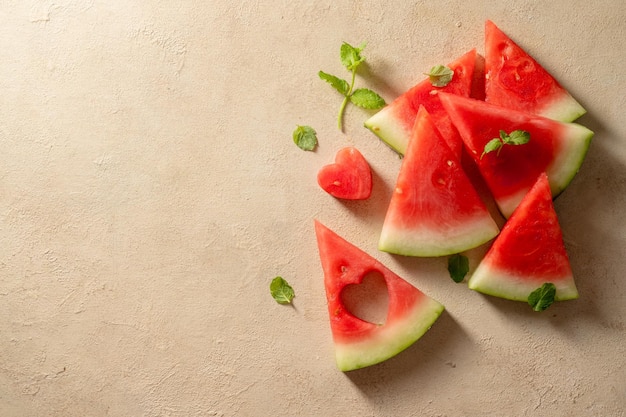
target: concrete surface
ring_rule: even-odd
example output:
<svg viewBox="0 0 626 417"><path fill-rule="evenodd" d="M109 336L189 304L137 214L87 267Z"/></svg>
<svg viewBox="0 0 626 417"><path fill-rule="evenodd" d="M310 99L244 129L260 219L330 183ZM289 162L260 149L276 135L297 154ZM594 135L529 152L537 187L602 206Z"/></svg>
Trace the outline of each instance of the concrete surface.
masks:
<svg viewBox="0 0 626 417"><path fill-rule="evenodd" d="M624 417L626 390L626 262L626 156L625 101L626 3L614 0L549 2L476 0L408 1L195 1L5 0L0 4L0 394L0 416L573 416ZM334 125L340 99L316 74L320 70L347 76L338 59L339 44L367 42L368 64L356 82L379 91L388 101L419 80L432 65L448 62L471 48L482 50L484 19L492 19L560 80L590 112L579 121L597 133L587 158L577 177L556 203L581 296L579 300L554 305L545 314L535 314L525 305L482 296L448 279L444 259L408 259L377 252L377 238L400 162L397 156L361 126L369 112L348 108L344 135ZM422 340L395 358L377 366L343 375L335 368L319 260L313 230L315 217L447 306L447 311ZM316 171L348 143L357 146L373 166L375 186L370 201L344 204L323 193L315 182ZM301 152L290 139L297 123L316 127L321 145L315 153ZM277 305L269 294L268 284L276 274L285 277L297 291L293 307Z"/></svg>

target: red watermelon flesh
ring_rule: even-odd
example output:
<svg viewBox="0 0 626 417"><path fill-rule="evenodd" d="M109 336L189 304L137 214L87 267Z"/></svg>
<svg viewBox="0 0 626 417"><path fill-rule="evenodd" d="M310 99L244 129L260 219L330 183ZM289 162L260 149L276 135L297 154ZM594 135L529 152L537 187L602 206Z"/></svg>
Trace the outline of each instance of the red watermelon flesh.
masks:
<svg viewBox="0 0 626 417"><path fill-rule="evenodd" d="M565 123L520 111L508 109L477 100L444 93L440 93L440 98L451 119L458 130L469 153L474 159L500 210L505 217L509 217L515 208L534 183L540 173L546 171L554 197L565 189L578 171L583 161L594 132L578 124ZM485 146L491 139L499 137L501 129L509 133L515 130L523 130L530 133L530 141L526 144L517 146L505 145L497 152L492 152L482 156Z"/></svg>
<svg viewBox="0 0 626 417"><path fill-rule="evenodd" d="M443 92L465 96L469 96L472 88L472 83L477 56L476 50L474 48L447 66L454 71L453 79L444 87L434 87L428 78L422 81L397 98L366 121L365 126L396 151L401 154L405 153L419 107L423 105L432 116L443 136L452 150L459 156L462 148L462 143L455 129L441 104L437 94Z"/></svg>
<svg viewBox="0 0 626 417"><path fill-rule="evenodd" d="M444 310L443 305L431 298L397 275L374 258L341 237L318 221L314 221L322 266L331 328L335 349L335 355L338 368L343 371L350 371L379 363L396 355L417 341L432 325ZM345 287L354 284L360 284L365 276L373 272L379 273L384 278L389 294L387 319L383 325L371 323L358 318L348 311L342 299L341 294Z"/></svg>
<svg viewBox="0 0 626 417"><path fill-rule="evenodd" d="M367 161L359 151L354 147L346 147L339 150L336 155L334 163L322 167L318 173L317 178L318 183L321 188L331 195L337 198L352 200L363 200L370 197L372 189L372 176L370 167Z"/></svg>
<svg viewBox="0 0 626 417"><path fill-rule="evenodd" d="M477 53L476 58L473 77L470 95L470 97L476 99L481 100L485 100L485 58Z"/></svg>
<svg viewBox="0 0 626 417"><path fill-rule="evenodd" d="M435 125L433 119L422 105L417 114L413 134L402 162L395 189L388 208L379 242L379 250L403 255L416 256L442 256L461 252L483 244L497 235L499 230L496 224L462 168L461 162L448 146Z"/></svg>
<svg viewBox="0 0 626 417"><path fill-rule="evenodd" d="M471 277L468 283L469 288L486 294L513 300L527 301L529 293L548 282L552 283L557 287L555 300L565 300L578 298L578 294L555 210L553 204L549 181L546 174L542 173L504 226L501 232Z"/></svg>
<svg viewBox="0 0 626 417"><path fill-rule="evenodd" d="M566 122L572 121L584 114L585 110L541 65L503 32L492 22L487 19L485 27L485 101L496 105L540 115Z"/></svg>

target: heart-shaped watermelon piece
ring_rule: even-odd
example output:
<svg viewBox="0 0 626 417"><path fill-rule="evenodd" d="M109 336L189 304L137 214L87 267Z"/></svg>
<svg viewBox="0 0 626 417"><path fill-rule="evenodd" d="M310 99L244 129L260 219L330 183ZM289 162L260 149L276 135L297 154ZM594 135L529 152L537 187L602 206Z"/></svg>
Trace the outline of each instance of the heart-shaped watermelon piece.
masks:
<svg viewBox="0 0 626 417"><path fill-rule="evenodd" d="M318 183L321 188L331 195L337 198L351 200L363 200L370 197L372 189L372 175L370 167L367 161L359 151L354 147L346 147L339 150L336 155L334 163L322 167L317 176Z"/></svg>

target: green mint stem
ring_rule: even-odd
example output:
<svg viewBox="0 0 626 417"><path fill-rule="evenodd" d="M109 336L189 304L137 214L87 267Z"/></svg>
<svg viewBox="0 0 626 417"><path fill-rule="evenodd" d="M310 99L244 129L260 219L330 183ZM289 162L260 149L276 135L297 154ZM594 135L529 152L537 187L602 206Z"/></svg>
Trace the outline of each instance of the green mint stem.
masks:
<svg viewBox="0 0 626 417"><path fill-rule="evenodd" d="M349 89L346 95L345 96L340 108L338 116L338 126L339 130L343 132L343 117L345 110L346 107L350 99L351 94L352 96L353 89L355 82L356 73L356 69L355 67L352 71L352 75L351 82Z"/></svg>
<svg viewBox="0 0 626 417"><path fill-rule="evenodd" d="M343 122L342 121L344 112L346 107L349 100L349 96L346 96L341 104L338 116L338 126L339 130L343 132L343 125L342 127Z"/></svg>

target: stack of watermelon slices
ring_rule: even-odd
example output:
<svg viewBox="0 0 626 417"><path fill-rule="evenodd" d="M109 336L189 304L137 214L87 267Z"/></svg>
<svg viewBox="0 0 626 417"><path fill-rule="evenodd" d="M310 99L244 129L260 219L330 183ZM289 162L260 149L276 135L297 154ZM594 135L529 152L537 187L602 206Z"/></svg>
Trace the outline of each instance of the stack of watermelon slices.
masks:
<svg viewBox="0 0 626 417"><path fill-rule="evenodd" d="M473 50L448 66L454 71L454 80L445 87L435 87L427 80L422 81L366 121L365 125L390 146L404 156L397 182L385 219L378 249L396 254L419 256L442 256L466 251L495 238L487 254L468 281L468 286L477 291L508 299L527 301L529 293L546 282L556 284L556 300L574 299L578 296L552 200L568 186L583 162L593 134L589 129L572 121L585 113L584 108L536 61L492 22L487 20L485 28L485 51L484 68ZM503 132L508 133L516 130L529 132L530 142L517 146L504 146L496 152L484 153L486 144ZM493 200L505 225L501 232L485 219L490 215L476 195ZM477 180L471 174L477 170L490 195L475 192L472 185ZM474 84L484 76L484 95ZM430 119L440 134L424 127ZM453 151L455 141L462 141L461 152ZM469 175L452 167L462 166ZM473 54L474 64L468 63ZM476 75L482 68L485 74Z"/></svg>
<svg viewBox="0 0 626 417"><path fill-rule="evenodd" d="M593 135L591 130L572 122L586 111L540 64L491 22L487 20L485 30L485 60L473 49L447 66L454 72L453 80L444 87L434 87L427 79L414 86L365 122L365 126L404 157L379 240L379 250L402 255L436 257L460 253L487 243L490 248L467 282L470 289L487 294L512 300L527 301L530 293L548 282L556 286L555 300L576 299L578 295L552 199L567 187L581 166ZM338 367L345 371L375 364L395 355L420 338L438 318L444 307L317 221L316 229ZM372 270L382 274L388 287L390 305L385 325L376 325L362 321L347 311L340 296L345 286L362 282L364 276ZM522 129L530 134L530 142L519 146L504 146L497 152L483 154L485 145L502 131L509 132ZM503 226L501 231L487 208L492 202L497 208ZM481 186L487 184L488 194L483 193Z"/></svg>

